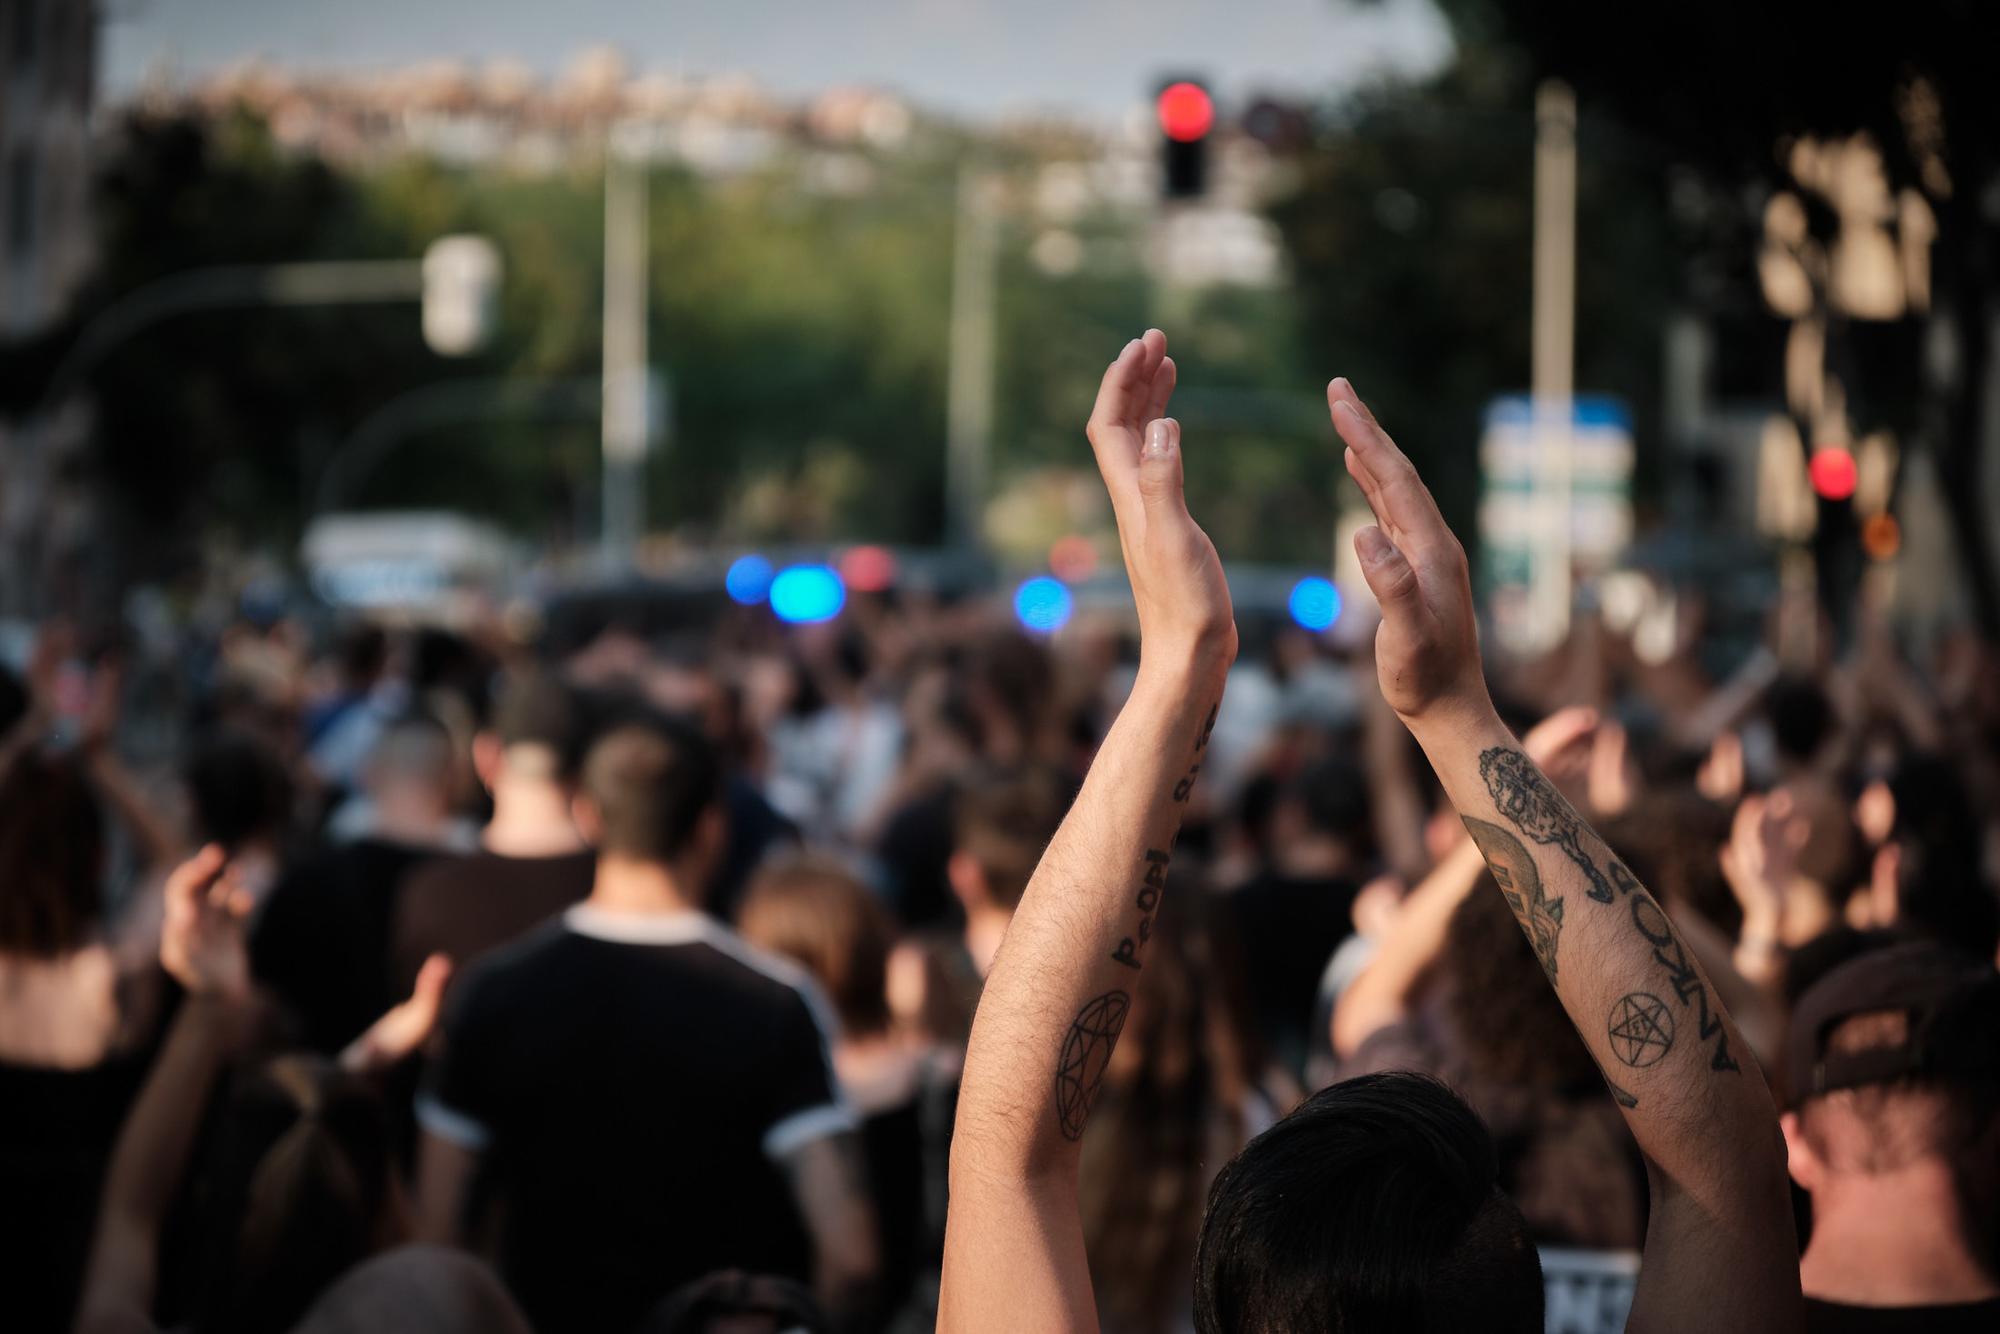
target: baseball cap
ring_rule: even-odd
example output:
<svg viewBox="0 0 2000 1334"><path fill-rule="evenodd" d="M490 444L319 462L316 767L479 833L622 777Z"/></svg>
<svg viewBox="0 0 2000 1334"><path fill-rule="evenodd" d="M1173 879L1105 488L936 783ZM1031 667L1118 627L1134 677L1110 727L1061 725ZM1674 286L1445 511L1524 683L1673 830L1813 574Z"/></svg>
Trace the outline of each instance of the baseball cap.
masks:
<svg viewBox="0 0 2000 1334"><path fill-rule="evenodd" d="M1806 991L1796 1004L1787 1043L1787 1073L1793 1102L1843 1089L1907 1078L1947 1079L2000 1079L2000 973L1942 945L1929 942L1905 942L1870 951L1835 968ZM1905 1037L1897 1044L1829 1054L1824 1047L1830 1033L1852 1015L1899 1011L1908 1017Z"/></svg>

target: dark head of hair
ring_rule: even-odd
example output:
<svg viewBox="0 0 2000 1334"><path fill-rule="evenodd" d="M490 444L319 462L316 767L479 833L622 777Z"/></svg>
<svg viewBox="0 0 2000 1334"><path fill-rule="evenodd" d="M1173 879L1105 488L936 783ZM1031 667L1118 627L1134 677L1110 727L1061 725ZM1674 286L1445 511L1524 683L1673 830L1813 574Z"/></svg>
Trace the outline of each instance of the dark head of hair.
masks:
<svg viewBox="0 0 2000 1334"><path fill-rule="evenodd" d="M1961 773L1947 760L1928 754L1908 758L1889 779L1896 814L1892 834L1901 851L1898 886L1898 925L1989 960L2000 943L2000 905L1983 873L1983 828Z"/></svg>
<svg viewBox="0 0 2000 1334"><path fill-rule="evenodd" d="M264 1331L290 1328L329 1284L383 1244L391 1205L393 1164L387 1119L378 1096L365 1082L318 1057L281 1056L245 1078L233 1092L208 1206L210 1282L202 1331Z"/></svg>
<svg viewBox="0 0 2000 1334"><path fill-rule="evenodd" d="M754 876L737 916L738 931L749 943L792 960L807 970L828 994L838 1012L844 1032L854 1037L882 1033L891 1022L886 996L887 961L895 940L893 922L876 895L839 863L824 857L798 856L767 865Z"/></svg>
<svg viewBox="0 0 2000 1334"><path fill-rule="evenodd" d="M745 1331L759 1328L749 1322L760 1317L768 1320L768 1334L790 1334L798 1330L810 1334L824 1334L832 1328L809 1292L792 1279L732 1270L711 1274L688 1284L661 1301L639 1324L634 1334L711 1334L718 1330Z"/></svg>
<svg viewBox="0 0 2000 1334"><path fill-rule="evenodd" d="M601 851L656 862L671 862L689 849L702 816L721 802L723 776L713 747L699 731L675 719L655 718L648 721L623 723L609 731L593 745L583 766L582 791L596 810L599 825L598 846Z"/></svg>
<svg viewBox="0 0 2000 1334"><path fill-rule="evenodd" d="M1091 1117L1096 1130L1084 1143L1079 1182L1079 1202L1098 1306L1107 1328L1168 1329L1184 1311L1200 1216L1217 1142L1243 1143L1245 1105L1260 1065L1228 951L1212 930L1227 921L1206 907L1202 887L1180 882L1161 904L1125 1022Z"/></svg>
<svg viewBox="0 0 2000 1334"><path fill-rule="evenodd" d="M101 814L95 795L73 760L45 755L31 750L16 757L0 776L0 952L39 958L58 958L88 944L101 917L104 840Z"/></svg>
<svg viewBox="0 0 2000 1334"><path fill-rule="evenodd" d="M1484 1080L1553 1095L1579 1094L1597 1101L1605 1096L1595 1066L1490 875L1482 871L1480 884L1460 903L1450 919L1432 985L1441 988L1440 1000L1467 1066Z"/></svg>
<svg viewBox="0 0 2000 1334"><path fill-rule="evenodd" d="M1061 821L1064 812L1063 793L1053 775L1036 767L969 780L957 799L954 824L954 851L969 855L981 870L990 899L999 907L1016 907L1038 862Z"/></svg>
<svg viewBox="0 0 2000 1334"><path fill-rule="evenodd" d="M1344 754L1333 754L1319 760L1306 767L1288 786L1285 797L1298 806L1312 832L1352 841L1365 841L1369 833L1369 803L1367 779L1361 768Z"/></svg>
<svg viewBox="0 0 2000 1334"><path fill-rule="evenodd" d="M235 848L256 837L282 834L293 814L293 784L284 763L266 744L246 732L230 731L215 733L197 744L183 771L195 821L202 839Z"/></svg>
<svg viewBox="0 0 2000 1334"><path fill-rule="evenodd" d="M341 636L335 652L342 681L351 688L364 688L372 684L387 667L389 647L387 635L380 627L369 623L360 623L349 628Z"/></svg>
<svg viewBox="0 0 2000 1334"><path fill-rule="evenodd" d="M380 1254L349 1271L325 1292L291 1334L531 1334L528 1323L492 1269L463 1250L437 1245L408 1245Z"/></svg>
<svg viewBox="0 0 2000 1334"><path fill-rule="evenodd" d="M0 666L0 737L5 737L27 712L29 703L27 690L21 679L4 666Z"/></svg>
<svg viewBox="0 0 2000 1334"><path fill-rule="evenodd" d="M1795 762L1805 762L1817 755L1833 729L1835 718L1831 703L1818 685L1806 679L1793 677L1779 680L1770 691L1765 705L1777 748L1784 757Z"/></svg>
<svg viewBox="0 0 2000 1334"><path fill-rule="evenodd" d="M975 694L1025 734L1032 736L1055 698L1055 674L1046 649L1023 634L1011 630L991 633L978 645L968 664Z"/></svg>
<svg viewBox="0 0 2000 1334"><path fill-rule="evenodd" d="M533 669L509 675L498 688L488 728L504 746L540 746L552 751L564 773L573 773L581 758L583 729L580 706L574 692L555 675Z"/></svg>
<svg viewBox="0 0 2000 1334"><path fill-rule="evenodd" d="M1473 1111L1443 1084L1426 1076L1394 1071L1347 1080L1324 1089L1250 1144L1219 1174L1211 1190L1196 1259L1195 1326L1203 1334L1274 1334L1300 1330L1438 1332L1475 1329L1503 1334L1535 1334L1544 1327L1540 1263L1517 1207L1496 1187L1497 1161L1490 1135Z"/></svg>

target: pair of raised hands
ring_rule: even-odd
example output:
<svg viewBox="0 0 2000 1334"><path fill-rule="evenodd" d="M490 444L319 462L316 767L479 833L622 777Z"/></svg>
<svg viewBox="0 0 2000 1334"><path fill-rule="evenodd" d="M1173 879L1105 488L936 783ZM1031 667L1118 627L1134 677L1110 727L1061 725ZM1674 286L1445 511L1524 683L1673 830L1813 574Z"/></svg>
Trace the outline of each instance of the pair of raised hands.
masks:
<svg viewBox="0 0 2000 1334"><path fill-rule="evenodd" d="M163 968L194 997L234 1006L247 1004L255 993L247 944L247 925L256 896L241 883L224 848L210 843L176 868L165 882L160 957ZM434 1030L453 964L442 954L430 956L419 971L410 998L392 1007L340 1054L341 1065L361 1074L385 1069L415 1052Z"/></svg>
<svg viewBox="0 0 2000 1334"><path fill-rule="evenodd" d="M1364 494L1377 521L1354 539L1362 572L1382 611L1375 656L1383 697L1407 723L1437 711L1487 707L1466 557L1415 470L1345 379L1336 378L1326 389L1332 422L1345 447L1345 466ZM1112 502L1140 621L1142 650L1188 656L1201 667L1226 666L1237 645L1230 594L1213 544L1189 513L1185 501L1179 424L1165 415L1177 376L1164 333L1153 329L1127 345L1105 373L1087 430Z"/></svg>

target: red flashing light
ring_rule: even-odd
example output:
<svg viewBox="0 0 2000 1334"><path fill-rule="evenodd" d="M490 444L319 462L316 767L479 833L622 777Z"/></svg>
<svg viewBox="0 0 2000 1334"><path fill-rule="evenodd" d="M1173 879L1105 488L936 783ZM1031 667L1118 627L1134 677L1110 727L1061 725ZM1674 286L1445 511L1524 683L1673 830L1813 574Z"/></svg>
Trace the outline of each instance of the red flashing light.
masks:
<svg viewBox="0 0 2000 1334"><path fill-rule="evenodd" d="M1215 114L1212 99L1204 87L1192 82L1182 81L1171 84L1160 92L1156 105L1159 124L1167 137L1178 142L1192 143L1206 136L1214 124Z"/></svg>
<svg viewBox="0 0 2000 1334"><path fill-rule="evenodd" d="M1048 561L1051 572L1061 581L1073 584L1087 580L1095 571L1098 564L1098 555L1095 547L1089 538L1075 533L1057 539L1050 548Z"/></svg>
<svg viewBox="0 0 2000 1334"><path fill-rule="evenodd" d="M1815 451L1809 465L1810 480L1814 491L1821 497L1830 501L1841 501L1851 498L1856 488L1857 472L1855 461L1850 451L1842 447L1832 446Z"/></svg>
<svg viewBox="0 0 2000 1334"><path fill-rule="evenodd" d="M894 583L897 570L894 554L882 546L864 545L855 547L844 553L839 562L839 574L847 586L854 591L866 593L882 592Z"/></svg>

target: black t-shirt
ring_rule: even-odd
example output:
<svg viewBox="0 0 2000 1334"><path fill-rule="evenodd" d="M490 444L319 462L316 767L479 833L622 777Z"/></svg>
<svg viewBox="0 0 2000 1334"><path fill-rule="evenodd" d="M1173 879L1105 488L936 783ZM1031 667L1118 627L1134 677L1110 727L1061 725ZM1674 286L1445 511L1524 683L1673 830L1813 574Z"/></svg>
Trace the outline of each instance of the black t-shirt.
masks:
<svg viewBox="0 0 2000 1334"><path fill-rule="evenodd" d="M1315 879L1293 878L1267 871L1224 898L1241 949L1249 998L1259 1030L1275 1054L1297 1070L1303 1066L1308 1026L1314 1015L1320 979L1335 948L1351 933L1351 909L1357 890L1352 882L1339 878Z"/></svg>
<svg viewBox="0 0 2000 1334"><path fill-rule="evenodd" d="M447 954L461 972L481 956L520 937L589 895L596 859L590 851L545 857L518 857L483 851L468 856L440 859L409 874L396 911L392 948L392 976L398 990L407 992L424 960L433 953Z"/></svg>
<svg viewBox="0 0 2000 1334"><path fill-rule="evenodd" d="M410 871L439 853L436 849L365 838L318 852L286 870L262 908L251 935L251 960L255 976L279 997L300 1020L304 1045L321 1052L334 1054L369 1027L390 1006L402 1000L389 969L389 942L398 896Z"/></svg>
<svg viewBox="0 0 2000 1334"><path fill-rule="evenodd" d="M498 1206L500 1270L539 1332L626 1328L651 1305L689 1280L726 1267L806 1278L810 1259L802 1225L778 1164L801 1145L857 1124L836 1090L830 1062L831 1014L800 970L746 946L713 920L698 914L646 916L607 913L584 904L529 937L482 960L457 987L418 1115L427 1131L482 1153L482 1188Z"/></svg>
<svg viewBox="0 0 2000 1334"><path fill-rule="evenodd" d="M1989 1334L2000 1329L2000 1299L1964 1304L1903 1307L1866 1307L1823 1301L1808 1297L1805 1302L1807 1334L1922 1334Z"/></svg>

